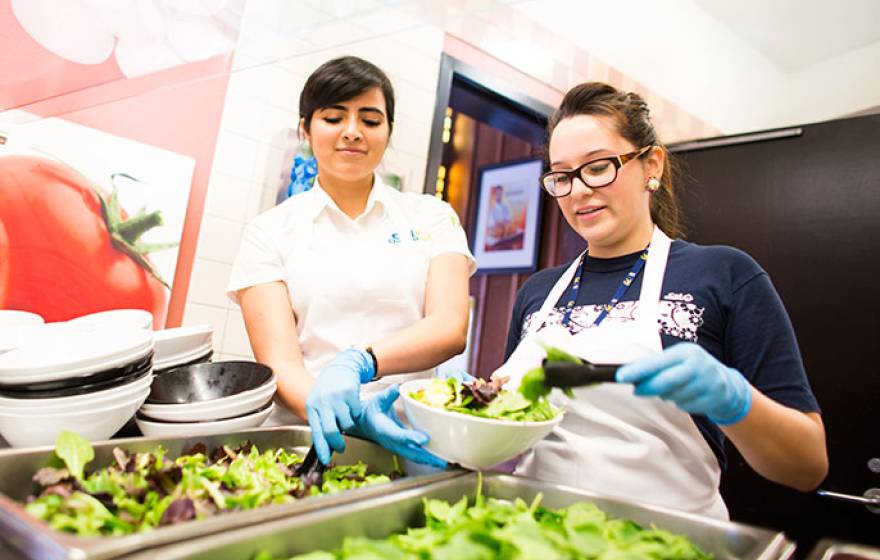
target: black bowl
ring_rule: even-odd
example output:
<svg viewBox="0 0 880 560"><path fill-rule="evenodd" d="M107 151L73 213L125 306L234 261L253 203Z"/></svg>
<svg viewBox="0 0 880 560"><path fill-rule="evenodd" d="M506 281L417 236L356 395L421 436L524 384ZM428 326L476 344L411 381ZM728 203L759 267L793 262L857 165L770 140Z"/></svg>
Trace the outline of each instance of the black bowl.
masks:
<svg viewBox="0 0 880 560"><path fill-rule="evenodd" d="M79 377L73 377L43 382L30 383L0 387L0 395L11 398L34 399L54 398L78 395L106 390L132 382L151 371L153 354L151 352L142 358L118 368L109 369Z"/></svg>
<svg viewBox="0 0 880 560"><path fill-rule="evenodd" d="M169 369L155 376L146 404L180 404L212 400L233 395L257 388L269 382L273 377L272 369L263 364L247 361L227 361L223 362L202 363Z"/></svg>

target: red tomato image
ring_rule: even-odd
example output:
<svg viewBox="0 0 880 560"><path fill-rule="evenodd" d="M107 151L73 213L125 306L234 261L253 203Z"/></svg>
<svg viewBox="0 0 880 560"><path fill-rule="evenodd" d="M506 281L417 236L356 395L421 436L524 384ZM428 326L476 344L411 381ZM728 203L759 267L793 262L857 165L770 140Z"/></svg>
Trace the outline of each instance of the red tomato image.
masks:
<svg viewBox="0 0 880 560"><path fill-rule="evenodd" d="M90 181L66 164L38 156L15 155L0 157L0 292L0 307L38 313L48 322L63 321L94 312L123 308L136 308L150 311L154 317L154 329L164 325L169 289L154 270L146 255L149 249L138 242L139 237L149 229L161 224L159 213L143 213L129 217L119 206L115 193L106 196Z"/></svg>
<svg viewBox="0 0 880 560"><path fill-rule="evenodd" d="M0 220L0 309L6 308L6 302L8 290L8 268L1 264L8 261L8 240L2 220Z"/></svg>

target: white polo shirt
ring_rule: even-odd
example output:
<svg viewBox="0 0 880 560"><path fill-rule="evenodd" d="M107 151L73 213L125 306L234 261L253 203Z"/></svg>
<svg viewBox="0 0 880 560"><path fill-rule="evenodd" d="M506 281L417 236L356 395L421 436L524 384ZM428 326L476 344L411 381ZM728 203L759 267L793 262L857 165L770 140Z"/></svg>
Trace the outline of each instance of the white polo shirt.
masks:
<svg viewBox="0 0 880 560"><path fill-rule="evenodd" d="M353 345L370 343L410 326L424 317L425 292L429 262L435 256L446 253L458 253L467 256L470 275L476 270L476 264L455 211L446 203L430 195L400 192L386 185L376 176L364 212L353 220L342 212L317 181L312 189L287 200L257 217L245 229L240 249L234 263L227 294L237 303L236 291L247 287L281 280L286 284L297 321L298 334L306 369L314 376L339 352ZM404 376L386 376L364 388L371 393L390 383L429 373L418 372Z"/></svg>

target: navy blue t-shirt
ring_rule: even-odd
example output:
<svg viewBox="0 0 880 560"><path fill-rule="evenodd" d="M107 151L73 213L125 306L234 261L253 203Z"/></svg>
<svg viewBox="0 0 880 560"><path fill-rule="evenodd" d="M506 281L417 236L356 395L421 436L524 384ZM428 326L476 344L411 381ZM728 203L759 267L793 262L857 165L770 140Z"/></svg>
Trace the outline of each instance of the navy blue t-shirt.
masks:
<svg viewBox="0 0 880 560"><path fill-rule="evenodd" d="M784 405L805 412L819 412L819 407L808 382L793 328L787 313L766 272L746 253L728 246L703 246L676 239L672 244L662 286L658 325L664 348L685 341L696 342L722 363L739 370L759 392ZM587 257L579 293L568 327L573 333L589 326L611 298L640 255L640 252L609 259ZM539 271L531 276L518 292L508 333L505 360L509 357L552 288L568 267L564 265ZM643 274L639 274L627 292L604 321L631 321L640 293ZM723 449L724 437L719 427L702 415L691 415L697 426L716 455L722 468L727 465ZM549 316L547 324L560 324L570 294L570 285Z"/></svg>

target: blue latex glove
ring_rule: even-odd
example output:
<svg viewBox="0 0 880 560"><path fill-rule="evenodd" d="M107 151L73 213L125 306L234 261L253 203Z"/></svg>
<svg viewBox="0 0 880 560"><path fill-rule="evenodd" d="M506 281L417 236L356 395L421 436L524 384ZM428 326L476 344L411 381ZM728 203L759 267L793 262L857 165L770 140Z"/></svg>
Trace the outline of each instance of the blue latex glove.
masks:
<svg viewBox="0 0 880 560"><path fill-rule="evenodd" d="M464 371L452 370L454 371L437 372L437 379L446 379L453 378L458 380L461 384L474 382L475 378L466 372Z"/></svg>
<svg viewBox="0 0 880 560"><path fill-rule="evenodd" d="M352 428L355 424L354 419L362 414L362 406L359 395L360 385L373 379L376 374L371 356L363 350L349 348L336 355L332 361L321 370L310 392L305 404L308 421L312 431L312 438L319 460L325 465L329 463L331 451L344 452L345 446L341 432Z"/></svg>
<svg viewBox="0 0 880 560"><path fill-rule="evenodd" d="M422 446L428 442L429 437L422 432L405 428L393 408L393 404L399 395L399 389L397 385L392 385L374 396L367 402L361 415L355 421L357 425L348 433L375 441L386 449L398 455L415 462L425 464L439 468L446 468L446 462L425 450Z"/></svg>
<svg viewBox="0 0 880 560"><path fill-rule="evenodd" d="M742 420L748 413L751 407L751 386L740 372L721 363L700 346L693 343L680 343L666 349L660 354L635 361L620 368L616 375L617 381L635 384L635 394L641 396L656 396L674 403L680 408L690 413L706 415L712 421L720 425L729 425Z"/></svg>

